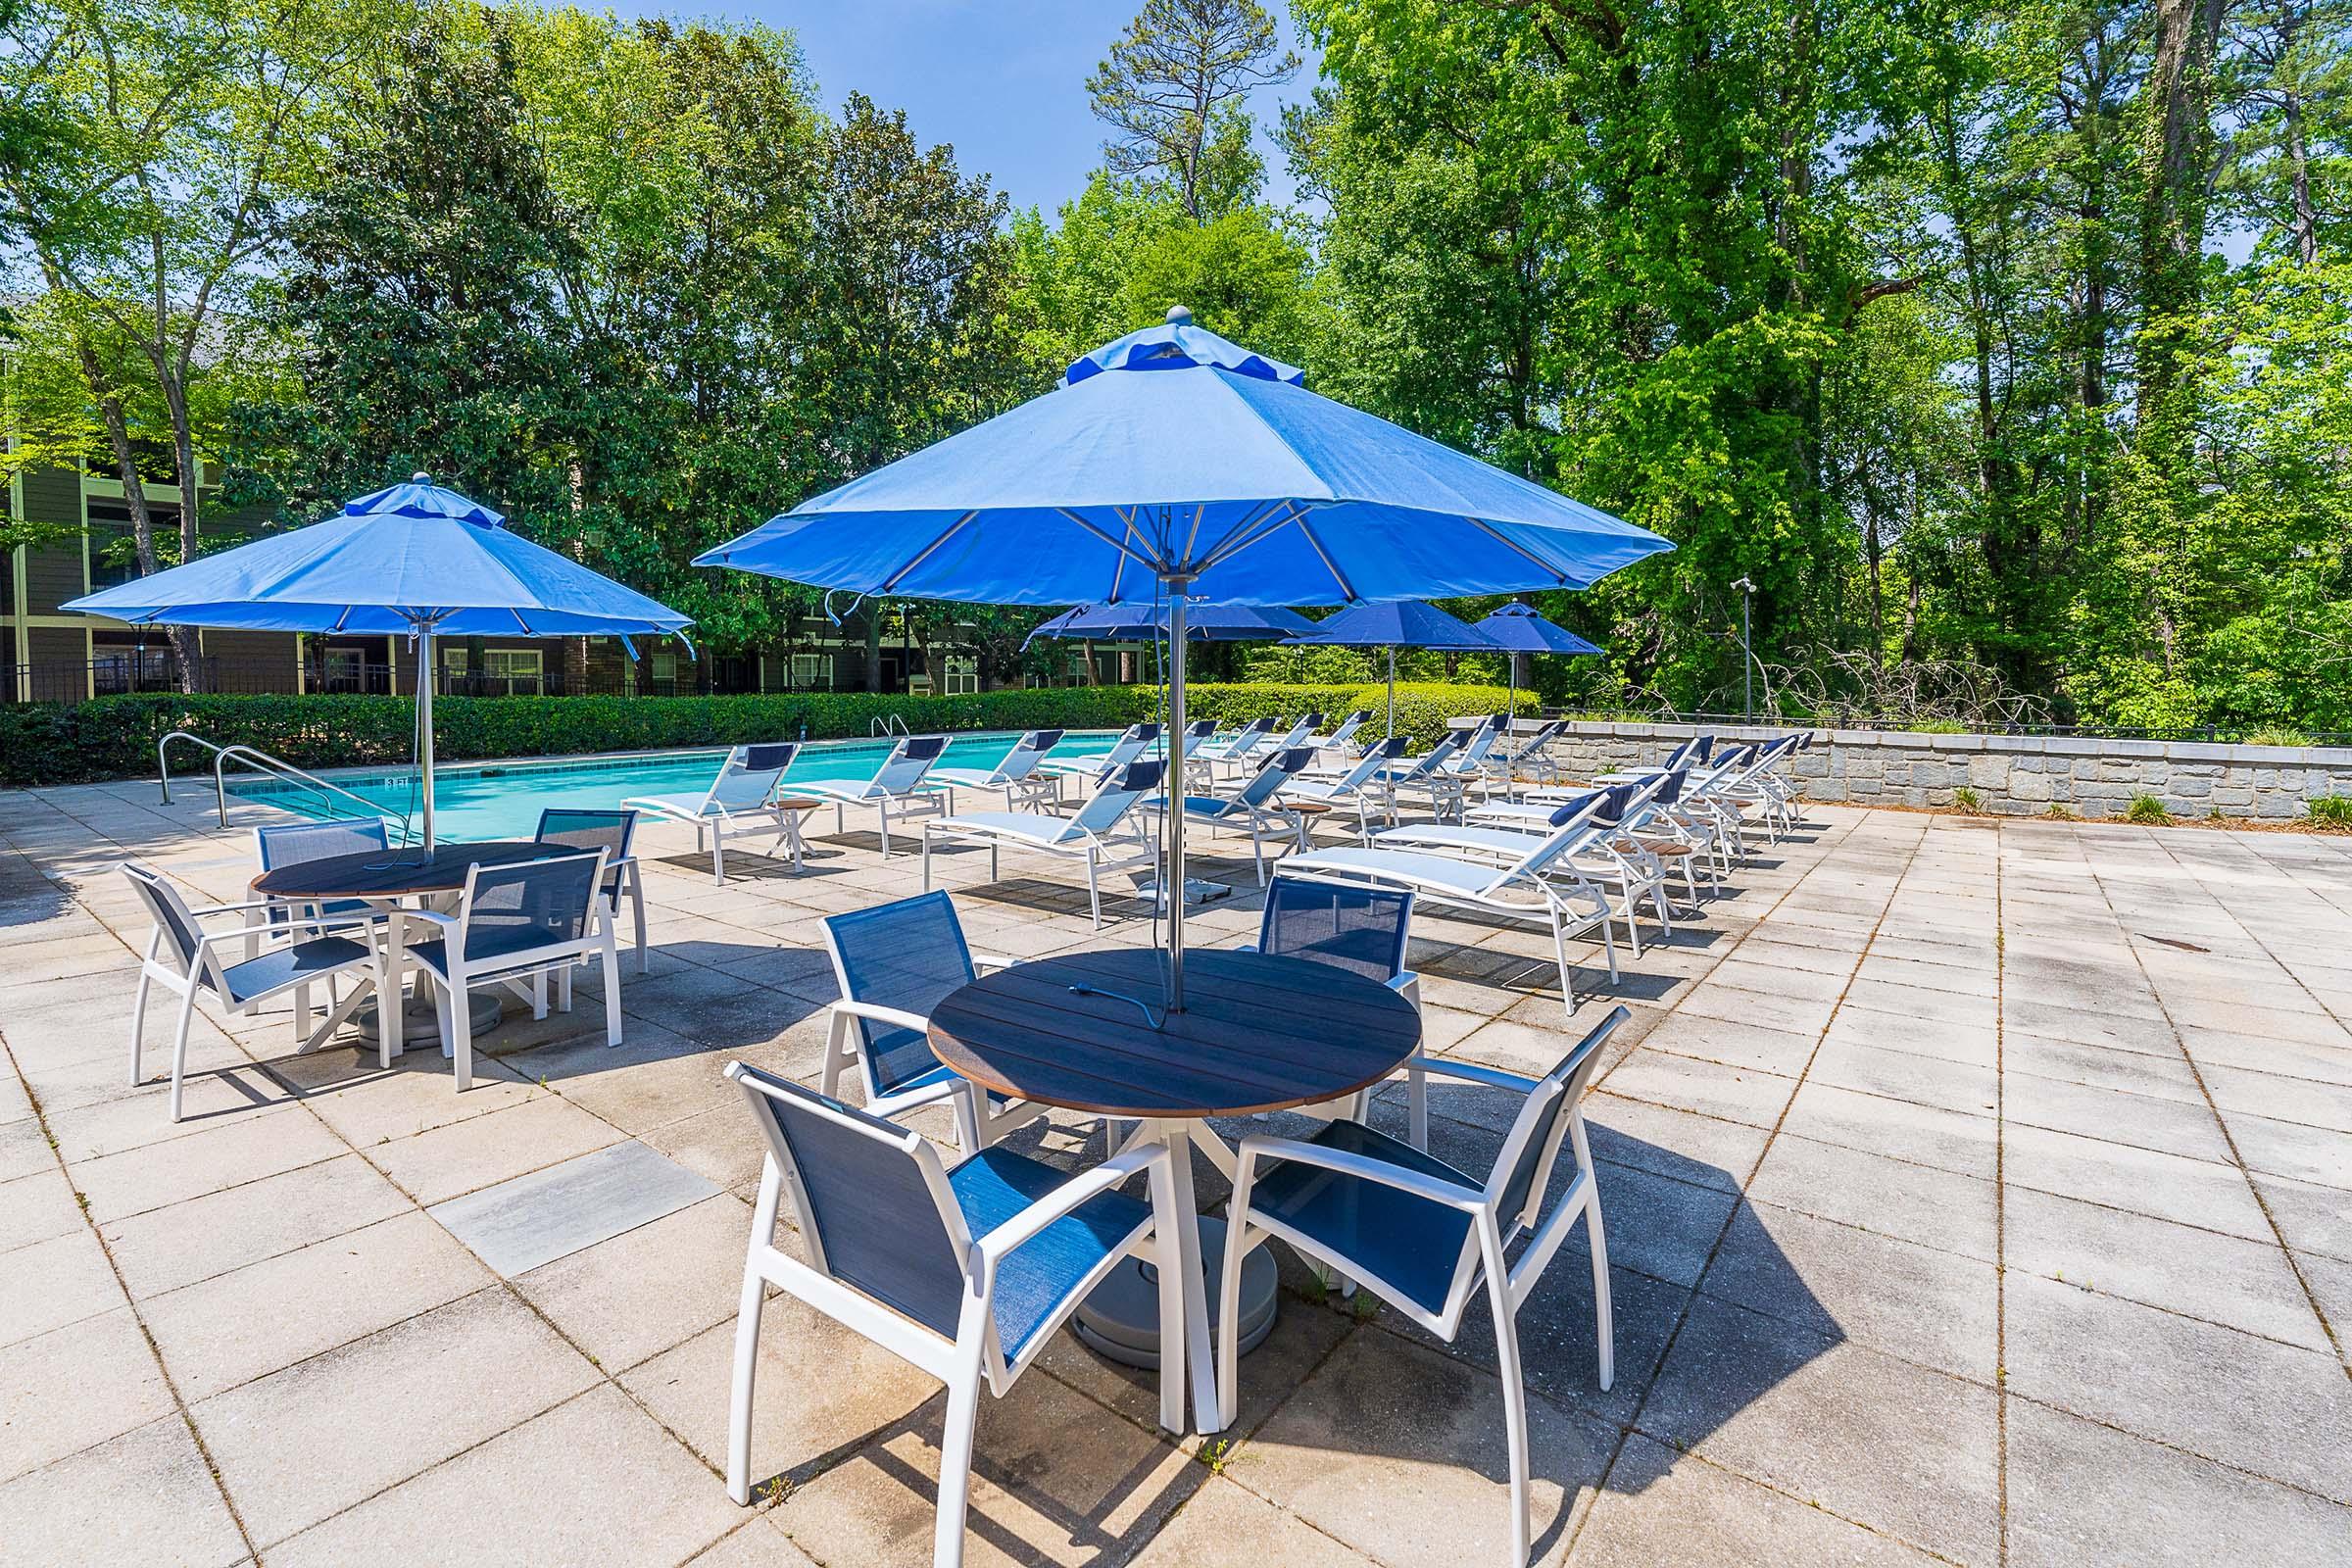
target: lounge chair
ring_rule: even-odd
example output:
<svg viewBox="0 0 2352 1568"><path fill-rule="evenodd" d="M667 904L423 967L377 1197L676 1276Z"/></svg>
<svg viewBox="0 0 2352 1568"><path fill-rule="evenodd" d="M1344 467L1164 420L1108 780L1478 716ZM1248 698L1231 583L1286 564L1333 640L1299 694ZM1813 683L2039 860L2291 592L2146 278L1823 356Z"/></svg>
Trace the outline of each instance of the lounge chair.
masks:
<svg viewBox="0 0 2352 1568"><path fill-rule="evenodd" d="M1373 815L1388 811L1387 797L1369 784L1373 774L1401 758L1408 743L1406 736L1394 736L1369 748L1347 772L1335 778L1321 779L1303 775L1294 780L1284 789L1284 798L1297 802L1315 802L1336 809L1351 806L1358 816L1358 842L1369 844Z"/></svg>
<svg viewBox="0 0 2352 1568"><path fill-rule="evenodd" d="M1008 812L1025 807L1042 811L1059 804L1061 775L1041 771L1041 764L1066 732L1060 729L1038 729L1024 733L995 768L934 767L929 776L932 782L956 789L1002 790Z"/></svg>
<svg viewBox="0 0 2352 1568"><path fill-rule="evenodd" d="M1106 751L1064 758L1048 758L1039 761L1038 771L1054 777L1081 777L1096 781L1107 771L1144 757L1159 738L1161 725L1148 721L1129 725Z"/></svg>
<svg viewBox="0 0 2352 1568"><path fill-rule="evenodd" d="M1355 710L1342 719L1329 735L1316 738L1311 742L1318 751L1335 751L1344 756L1351 756L1358 750L1352 737L1376 715L1370 710Z"/></svg>
<svg viewBox="0 0 2352 1568"><path fill-rule="evenodd" d="M1076 1177L1000 1146L947 1166L927 1140L738 1061L725 1072L744 1092L767 1147L742 1280L729 1402L728 1493L737 1504L750 1504L752 1408L765 1293L771 1284L947 1384L933 1553L934 1568L961 1564L975 1415L982 1383L1001 1396L1045 1351L1059 1325L1115 1264L1132 1255L1156 1264L1160 1321L1181 1323L1185 1311L1175 1236L1198 1216L1178 1212L1170 1155L1157 1144L1121 1153ZM1183 1334L1170 1334L1159 1366L1159 1420L1171 1433L1184 1430L1186 1376ZM776 1246L776 1222L789 1191L806 1262ZM1149 1205L1114 1190L1140 1171L1148 1177Z"/></svg>
<svg viewBox="0 0 2352 1568"><path fill-rule="evenodd" d="M380 925L386 914L338 917L335 923L345 934L307 934L311 927L288 919L265 945L246 917L269 914L277 902L265 899L230 905L190 907L169 882L141 865L122 867L153 922L135 992L130 1024L130 1084L143 1083L143 1034L148 997L156 985L180 999L174 1030L168 1105L171 1120L181 1120L187 1043L199 993L209 993L232 1012L251 1015L261 1002L343 975L362 980L302 1042L299 1051L313 1050L332 1034L367 995L386 993L382 955L369 930L351 931ZM231 913L241 917L235 928L206 932L203 920ZM229 943L247 944L248 957L224 964L219 949ZM390 1065L389 1042L379 1035L379 1065ZM308 1024L307 1008L297 1027Z"/></svg>
<svg viewBox="0 0 2352 1568"><path fill-rule="evenodd" d="M800 749L796 742L739 746L729 754L710 788L701 796L632 797L618 805L657 819L692 826L696 830L698 854L708 836L714 880L724 883L724 847L727 840L774 830L776 850L788 847L796 874L803 868L803 847L798 811L780 808L772 803L776 788Z"/></svg>
<svg viewBox="0 0 2352 1568"><path fill-rule="evenodd" d="M890 1119L944 1101L953 1107L960 1149L972 1154L1010 1130L1045 1115L1048 1107L989 1095L943 1064L928 1046L928 1015L944 998L986 971L1007 967L1013 959L971 953L948 893L940 892L824 918L822 928L842 995L829 1008L829 1027L821 1084L824 1095L838 1099L843 1072L856 1068L869 1114Z"/></svg>
<svg viewBox="0 0 2352 1568"><path fill-rule="evenodd" d="M1277 798L1310 763L1313 752L1306 748L1296 748L1270 756L1256 774L1233 796L1186 794L1181 804L1187 820L1218 831L1245 827L1250 834L1258 883L1262 887L1266 882L1264 844L1268 831L1293 839L1300 850L1308 848L1301 814L1282 808ZM1164 797L1155 797L1146 805L1164 813L1168 807Z"/></svg>
<svg viewBox="0 0 2352 1568"><path fill-rule="evenodd" d="M623 1037L615 922L602 895L609 861L602 850L512 865L470 867L457 913L400 911L400 919L439 933L428 941L411 937L405 955L429 981L434 991L444 1054L453 1057L456 1090L468 1091L471 1077L471 1019L466 998L474 986L530 979L534 1017L546 1016L546 975L557 974L563 1010L570 1008L569 970L585 959L600 960L604 985L606 1045L619 1047Z"/></svg>
<svg viewBox="0 0 2352 1568"><path fill-rule="evenodd" d="M835 806L837 834L846 831L846 808L855 806L878 810L883 855L891 854L891 820L894 808L902 818L919 815L945 815L953 808L952 789L929 781L929 774L950 744L944 735L906 736L896 742L870 779L858 781L816 781L795 787L795 792Z"/></svg>
<svg viewBox="0 0 2352 1568"><path fill-rule="evenodd" d="M1652 898L1664 934L1672 936L1672 911L1665 895L1666 868L1663 859L1644 846L1640 837L1657 794L1679 775L1658 774L1642 781L1615 785L1554 808L1550 816L1530 816L1528 808L1497 805L1482 808L1467 824L1401 828L1375 836L1375 846L1392 845L1473 855L1506 856L1541 838L1560 809L1591 804L1595 833L1572 852L1564 866L1585 882L1617 889L1633 957L1641 954L1635 906L1642 897Z"/></svg>
<svg viewBox="0 0 2352 1568"><path fill-rule="evenodd" d="M1435 905L1496 917L1543 920L1552 931L1564 1009L1573 1017L1575 998L1567 939L1598 929L1612 983L1620 977L1608 922L1612 909L1602 890L1578 874L1567 858L1602 831L1592 819L1601 802L1597 796L1557 808L1544 835L1495 833L1496 843L1475 857L1383 845L1319 850L1287 858L1276 867L1277 878L1298 876L1412 890L1424 906Z"/></svg>
<svg viewBox="0 0 2352 1568"><path fill-rule="evenodd" d="M1517 1314L1580 1217L1586 1225L1594 1297L1598 1386L1605 1392L1613 1383L1613 1323L1606 1244L1594 1165L1580 1106L1607 1037L1629 1014L1619 1005L1544 1077L1534 1080L1443 1058L1422 1058L1422 1068L1525 1097L1490 1170L1480 1179L1354 1120L1335 1121L1306 1141L1250 1134L1240 1143L1217 1316L1218 1401L1223 1422L1230 1423L1237 1409L1241 1270L1251 1247L1278 1237L1303 1255L1363 1282L1419 1327L1451 1343L1474 1295L1484 1286L1496 1346L1506 1432L1513 1568L1526 1563L1531 1544L1529 1434ZM1563 1148L1574 1155L1575 1173L1545 1211L1544 1200ZM1523 1232L1532 1233L1514 1260L1507 1250Z"/></svg>
<svg viewBox="0 0 2352 1568"><path fill-rule="evenodd" d="M1093 924L1101 928L1100 873L1158 865L1157 844L1129 818L1133 810L1164 778L1165 764L1156 759L1124 763L1070 818L1036 812L960 813L925 823L922 838L924 888L931 887L931 848L938 842L986 844L990 852L991 880L998 876L1000 849L1005 845L1049 855L1085 859Z"/></svg>
<svg viewBox="0 0 2352 1568"><path fill-rule="evenodd" d="M1554 751L1565 730L1565 720L1543 721L1524 741L1513 741L1507 727L1484 761L1483 769L1493 783L1499 785L1506 796L1515 793L1519 775L1532 772L1541 783L1556 782L1558 775L1558 766Z"/></svg>

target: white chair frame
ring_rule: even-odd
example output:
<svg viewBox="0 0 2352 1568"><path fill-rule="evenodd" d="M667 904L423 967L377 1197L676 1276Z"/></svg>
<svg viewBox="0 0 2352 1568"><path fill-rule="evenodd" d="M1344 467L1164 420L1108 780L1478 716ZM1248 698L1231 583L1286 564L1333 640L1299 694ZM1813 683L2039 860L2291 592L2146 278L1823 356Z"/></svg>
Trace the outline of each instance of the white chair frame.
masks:
<svg viewBox="0 0 2352 1568"><path fill-rule="evenodd" d="M735 747L698 806L678 797L634 797L619 802L620 808L634 809L649 818L694 827L699 855L708 839L714 881L723 885L725 878L723 854L726 841L776 828L775 849L788 849L795 873L804 869L804 845L799 825L800 811L775 806L774 793L788 767L751 771L744 764L752 746ZM766 774L756 803L739 781ZM637 895L641 969L643 958L643 909L641 889ZM773 743L793 746L797 755L798 743Z"/></svg>

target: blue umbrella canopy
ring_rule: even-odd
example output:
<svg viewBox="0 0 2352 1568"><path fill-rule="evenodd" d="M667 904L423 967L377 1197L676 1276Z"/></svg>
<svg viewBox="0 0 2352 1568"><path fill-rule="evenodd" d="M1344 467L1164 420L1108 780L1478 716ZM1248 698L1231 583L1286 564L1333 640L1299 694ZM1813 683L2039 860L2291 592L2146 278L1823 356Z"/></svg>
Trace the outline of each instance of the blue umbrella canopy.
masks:
<svg viewBox="0 0 2352 1568"><path fill-rule="evenodd" d="M1119 641L1165 640L1169 617L1168 604L1139 600L1113 605L1083 605L1040 624L1029 638L1045 637ZM1194 601L1186 606L1186 631L1190 641L1273 641L1311 629L1315 623L1288 609Z"/></svg>
<svg viewBox="0 0 2352 1568"><path fill-rule="evenodd" d="M1498 652L1501 646L1481 629L1419 601L1404 600L1353 606L1315 624L1310 631L1286 640L1286 646L1382 647L1388 649L1386 733L1394 735L1396 669L1395 650L1399 646L1449 652Z"/></svg>
<svg viewBox="0 0 2352 1568"><path fill-rule="evenodd" d="M1501 607L1476 623L1476 628L1513 652L1576 655L1600 655L1604 650L1575 633L1552 622L1524 603L1514 602Z"/></svg>
<svg viewBox="0 0 2352 1568"><path fill-rule="evenodd" d="M1058 389L818 496L696 560L862 593L1051 606L1153 597L1155 577L1200 598L1254 605L1290 605L1580 587L1671 545L1661 537L1305 388L1299 371L1253 355L1199 327L1179 309L1166 324L1131 334L1072 364Z"/></svg>
<svg viewBox="0 0 2352 1568"><path fill-rule="evenodd" d="M350 502L328 520L264 538L74 600L64 608L131 622L313 632L531 636L682 633L692 618L510 530L501 513L419 476Z"/></svg>
<svg viewBox="0 0 2352 1568"><path fill-rule="evenodd" d="M410 634L417 640L417 744L423 843L433 848L432 643L435 636L526 636L683 634L691 618L509 530L503 514L416 473L412 480L355 499L336 517L246 544L74 600L64 609L135 623L354 634Z"/></svg>
<svg viewBox="0 0 2352 1568"><path fill-rule="evenodd" d="M1306 389L1302 373L1203 331L1178 307L1163 324L1130 334L1071 364L1057 389L820 495L696 560L859 593L1043 606L1172 597L1169 728L1185 725L1186 595L1248 605L1304 605L1580 587L1672 545L1661 537ZM1184 811L1166 811L1171 1007L1183 1008Z"/></svg>

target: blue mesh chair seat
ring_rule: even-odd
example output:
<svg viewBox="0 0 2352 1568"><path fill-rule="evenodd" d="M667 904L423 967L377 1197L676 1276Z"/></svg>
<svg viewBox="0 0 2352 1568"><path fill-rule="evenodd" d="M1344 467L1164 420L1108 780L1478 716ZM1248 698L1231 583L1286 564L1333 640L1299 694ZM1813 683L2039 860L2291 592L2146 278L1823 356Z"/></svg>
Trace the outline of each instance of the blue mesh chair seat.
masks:
<svg viewBox="0 0 2352 1568"><path fill-rule="evenodd" d="M1412 891L1289 876L1276 878L1266 895L1257 941L1238 950L1299 958L1348 971L1392 988L1419 1007L1418 976L1405 967L1413 905ZM1306 1114L1347 1114L1360 1119L1368 1112L1371 1090L1366 1088L1342 1104L1301 1107ZM1414 1075L1412 1095L1416 1130L1425 1125L1420 1076Z"/></svg>
<svg viewBox="0 0 2352 1568"><path fill-rule="evenodd" d="M1268 834L1293 841L1301 852L1307 847L1302 815L1284 807L1279 800L1284 790L1301 775L1314 758L1310 748L1295 747L1271 754L1256 773L1232 797L1186 795L1179 804L1188 821L1207 827L1213 834L1230 829L1250 832L1257 882L1262 887L1267 881L1264 846ZM1152 798L1146 806L1164 814L1168 808L1165 798Z"/></svg>
<svg viewBox="0 0 2352 1568"><path fill-rule="evenodd" d="M1586 1227L1594 1294L1598 1384L1605 1392L1613 1382L1613 1325L1604 1226L1581 1102L1598 1065L1601 1045L1629 1014L1618 1005L1545 1075L1534 1080L1470 1063L1416 1057L1425 1071L1520 1096L1519 1107L1487 1174L1479 1178L1358 1122L1335 1122L1307 1141L1250 1135L1239 1146L1216 1324L1219 1404L1229 1421L1237 1404L1239 1285L1248 1250L1276 1237L1305 1256L1366 1283L1412 1322L1446 1341L1455 1340L1468 1304L1483 1288L1491 1308L1504 1407L1511 1489L1512 1564L1526 1563L1531 1537L1527 1416L1516 1311L1579 1220ZM1555 1196L1548 1192L1564 1150L1572 1154L1572 1176ZM1515 1260L1508 1250L1525 1235Z"/></svg>
<svg viewBox="0 0 2352 1568"><path fill-rule="evenodd" d="M935 1568L960 1564L975 1413L982 1386L1002 1396L1036 1359L1056 1328L1117 1261L1134 1255L1159 1264L1160 1309L1168 1322L1184 1311L1173 1236L1195 1216L1178 1213L1169 1152L1158 1144L1125 1152L1076 1177L1002 1148L983 1150L949 1169L924 1138L774 1075L734 1061L725 1073L742 1090L767 1148L742 1281L730 1396L728 1489L736 1503L751 1501L751 1426L760 1324L768 1286L782 1290L947 1384L934 1551ZM1184 1424L1184 1339L1176 1335L1160 1368L1160 1422L1174 1432ZM775 1247L775 1228L789 1194L807 1261ZM1141 1172L1149 1181L1149 1205L1115 1189Z"/></svg>
<svg viewBox="0 0 2352 1568"><path fill-rule="evenodd" d="M944 1102L953 1109L962 1150L973 1153L1009 1130L1045 1115L1047 1107L986 1094L941 1062L928 1044L928 1015L947 996L975 979L981 968L1003 968L1010 959L972 954L948 894L934 893L826 917L821 924L842 995L831 1006L821 1088L828 1097L838 1097L844 1072L857 1069L870 1114L890 1118Z"/></svg>
<svg viewBox="0 0 2352 1568"><path fill-rule="evenodd" d="M622 1036L615 922L603 895L608 857L603 850L511 865L471 867L457 913L414 912L401 917L439 933L411 942L408 952L433 988L445 1054L453 1057L455 1088L462 1092L471 1087L471 1009L465 1000L472 987L530 978L529 1001L536 1018L547 1016L546 977L558 976L560 1005L567 1012L571 1004L570 970L582 961L600 961L603 971L607 1046L619 1046Z"/></svg>
<svg viewBox="0 0 2352 1568"><path fill-rule="evenodd" d="M311 1051L330 1037L365 998L385 988L382 954L374 943L340 935L305 935L315 927L290 917L273 927L252 923L267 918L275 902L265 899L192 909L169 882L141 865L129 864L122 871L153 922L135 992L130 1024L130 1083L134 1088L144 1081L142 1053L148 996L158 986L180 1001L173 1040L169 1108L172 1121L181 1119L187 1045L198 996L207 992L237 1013L250 1014L260 1003L289 991L306 1000L311 985L348 978L359 981L340 1002L331 1003L318 1028L308 1029L308 1000L298 1001L299 1051ZM370 913L341 924L344 930L379 925L388 915ZM205 919L237 915L239 924L221 931L206 931ZM223 962L221 948L241 946L248 956L233 963ZM378 1037L379 1064L390 1065L390 1044Z"/></svg>

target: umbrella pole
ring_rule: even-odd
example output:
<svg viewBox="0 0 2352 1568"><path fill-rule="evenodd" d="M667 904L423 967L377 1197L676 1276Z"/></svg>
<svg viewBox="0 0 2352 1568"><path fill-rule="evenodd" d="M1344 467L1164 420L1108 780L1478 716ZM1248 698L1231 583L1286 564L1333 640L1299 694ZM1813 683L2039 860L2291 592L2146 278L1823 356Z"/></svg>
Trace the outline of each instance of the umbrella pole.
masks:
<svg viewBox="0 0 2352 1568"><path fill-rule="evenodd" d="M1170 599L1169 611L1167 769L1163 779L1163 798L1168 804L1168 865L1160 886L1169 907L1170 981L1166 995L1166 1011L1184 1011L1184 909L1186 891L1184 740L1186 723L1185 687L1187 654L1186 605L1183 595L1190 585L1189 580L1167 579Z"/></svg>
<svg viewBox="0 0 2352 1568"><path fill-rule="evenodd" d="M435 850L433 812L434 763L432 708L433 684L432 651L433 635L428 625L419 629L417 640L417 667L416 700L423 848L428 856Z"/></svg>
<svg viewBox="0 0 2352 1568"><path fill-rule="evenodd" d="M1517 660L1519 656L1516 650L1506 654L1510 679L1510 686L1506 732L1515 732L1515 710Z"/></svg>
<svg viewBox="0 0 2352 1568"><path fill-rule="evenodd" d="M1395 649L1393 645L1387 650L1387 718L1384 738L1394 738L1394 722L1396 668Z"/></svg>

